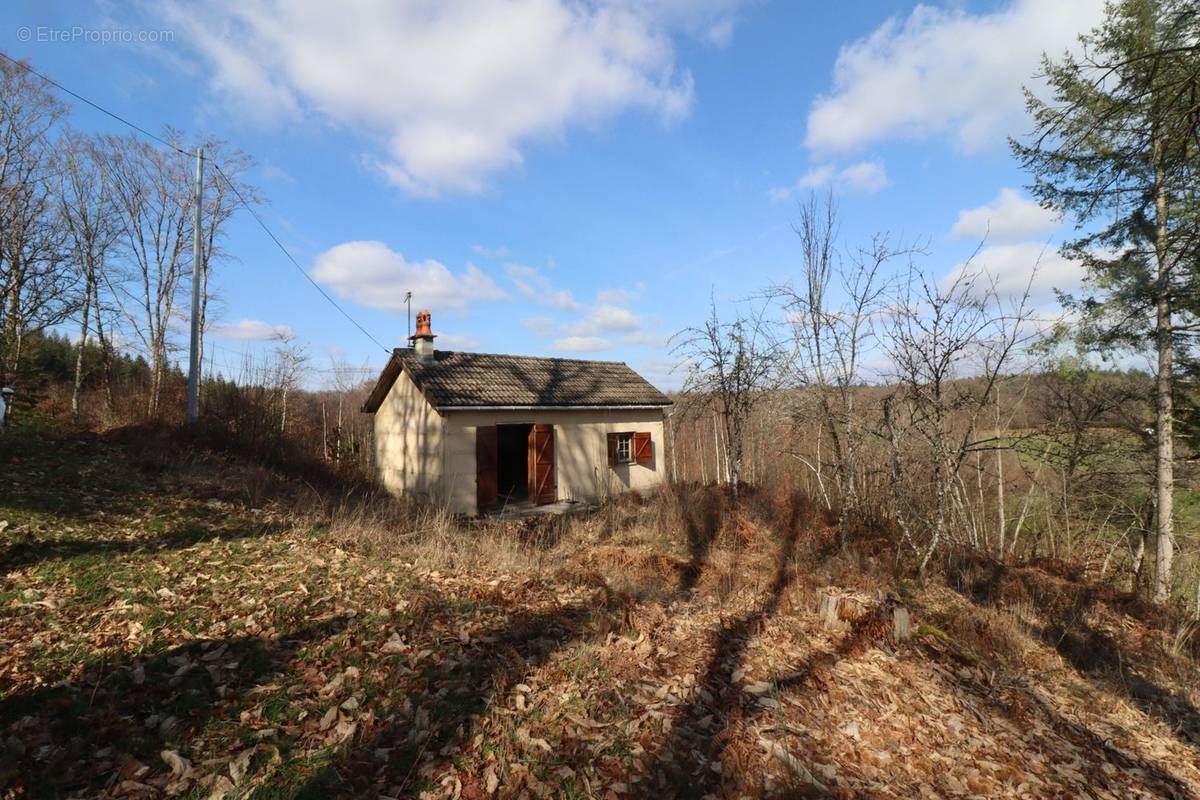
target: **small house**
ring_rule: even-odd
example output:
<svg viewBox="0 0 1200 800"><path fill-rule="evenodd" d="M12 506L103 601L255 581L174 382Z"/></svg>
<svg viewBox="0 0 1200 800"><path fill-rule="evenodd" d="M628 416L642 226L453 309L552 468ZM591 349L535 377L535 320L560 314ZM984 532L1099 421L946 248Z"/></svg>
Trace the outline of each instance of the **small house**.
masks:
<svg viewBox="0 0 1200 800"><path fill-rule="evenodd" d="M505 507L595 501L623 491L652 489L665 480L664 420L673 403L626 363L435 350L429 311L417 314L417 329L409 348L395 349L362 409L374 415L376 465L381 482L392 493L424 496L447 505L452 512L473 515Z"/></svg>

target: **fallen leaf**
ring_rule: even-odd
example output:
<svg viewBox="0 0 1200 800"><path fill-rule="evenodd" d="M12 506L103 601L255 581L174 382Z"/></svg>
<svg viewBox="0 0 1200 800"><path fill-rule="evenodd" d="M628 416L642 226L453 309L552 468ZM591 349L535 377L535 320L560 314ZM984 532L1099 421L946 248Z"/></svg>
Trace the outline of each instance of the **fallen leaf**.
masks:
<svg viewBox="0 0 1200 800"><path fill-rule="evenodd" d="M243 751L230 762L229 769L230 776L235 786L240 784L245 777L248 771L250 762L256 749L252 747Z"/></svg>
<svg viewBox="0 0 1200 800"><path fill-rule="evenodd" d="M498 789L500 782L496 772L496 768L494 764L490 764L485 771L485 788L488 795L494 794Z"/></svg>
<svg viewBox="0 0 1200 800"><path fill-rule="evenodd" d="M189 760L180 756L178 752L173 750L162 750L160 756L171 770L172 776L175 780L181 779L191 771L191 764Z"/></svg>

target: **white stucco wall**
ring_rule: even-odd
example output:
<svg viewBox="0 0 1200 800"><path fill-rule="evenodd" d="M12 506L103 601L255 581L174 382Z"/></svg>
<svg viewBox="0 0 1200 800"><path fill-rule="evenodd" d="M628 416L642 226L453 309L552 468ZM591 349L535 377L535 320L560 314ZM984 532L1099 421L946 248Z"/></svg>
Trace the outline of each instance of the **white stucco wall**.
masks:
<svg viewBox="0 0 1200 800"><path fill-rule="evenodd" d="M443 419L418 390L406 373L401 372L374 416L374 438L376 465L381 483L392 493L426 495L435 500L442 500L443 452Z"/></svg>
<svg viewBox="0 0 1200 800"><path fill-rule="evenodd" d="M456 513L473 514L477 512L476 499L475 431L477 426L532 423L553 425L555 430L555 470L558 500L595 501L629 489L646 490L656 487L665 480L667 467L662 409L622 410L544 410L522 411L447 411L444 416L444 442L445 462L443 490L450 509ZM632 464L613 467L608 466L607 435L611 432L650 432L654 459L647 465Z"/></svg>

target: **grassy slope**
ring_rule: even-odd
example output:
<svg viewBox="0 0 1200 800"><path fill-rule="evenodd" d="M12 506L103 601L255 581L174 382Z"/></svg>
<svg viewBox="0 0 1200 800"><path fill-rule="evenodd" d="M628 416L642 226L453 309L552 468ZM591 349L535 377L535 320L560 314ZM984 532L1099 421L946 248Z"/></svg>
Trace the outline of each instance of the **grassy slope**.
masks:
<svg viewBox="0 0 1200 800"><path fill-rule="evenodd" d="M912 642L895 646L873 612L832 631L818 623L816 599L831 591L859 598L871 610L880 600L881 578L868 557L820 557L829 535L819 518L794 506L781 513L752 507L721 522L725 546L705 551L704 521L691 503L687 517L694 552L664 552L633 507L602 537L591 528L558 545L553 568L440 571L340 548L294 513L295 494L269 490L273 477L226 458L179 458L178 445L133 431L103 440L14 433L0 445L0 620L0 789L35 796L417 796L779 796L1200 796L1200 723L1185 684L1198 666L1193 655L1167 656L1168 636L1103 595L1041 570L963 570L958 591L935 586L913 595L894 585L924 627Z"/></svg>

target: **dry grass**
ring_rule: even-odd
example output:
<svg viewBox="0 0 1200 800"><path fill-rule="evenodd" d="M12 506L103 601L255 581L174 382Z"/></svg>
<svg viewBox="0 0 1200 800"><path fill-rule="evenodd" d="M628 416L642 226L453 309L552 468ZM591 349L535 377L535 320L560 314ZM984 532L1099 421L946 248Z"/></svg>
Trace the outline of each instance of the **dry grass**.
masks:
<svg viewBox="0 0 1200 800"><path fill-rule="evenodd" d="M1200 640L1196 633L1200 631L1200 619L1183 620L1178 626L1171 641L1170 654L1176 661L1185 662L1194 658L1196 651L1196 645Z"/></svg>
<svg viewBox="0 0 1200 800"><path fill-rule="evenodd" d="M946 627L946 633L973 655L1012 668L1027 666L1027 660L1037 647L1029 632L1031 626L1026 609L968 606L949 618Z"/></svg>
<svg viewBox="0 0 1200 800"><path fill-rule="evenodd" d="M327 508L318 505L309 511L314 529L336 544L368 555L400 559L422 569L453 571L495 571L519 574L544 573L564 566L577 551L616 539L650 545L657 529L645 517L630 513L628 501L607 503L595 514L548 515L508 521L474 520L455 515L438 505L425 502L401 500L379 493L345 499Z"/></svg>
<svg viewBox="0 0 1200 800"><path fill-rule="evenodd" d="M517 520L471 519L450 513L443 507L429 502L399 499L377 491L343 498L334 503L310 502L305 512L314 530L334 543L373 556L397 558L425 569L498 571L519 574L548 573L575 561L577 554L605 546L612 552L627 548L687 561L685 497L679 490L668 487L650 494L634 493L609 499L594 510L560 515L538 515ZM711 549L715 557L727 563L744 543L734 528L747 523L736 521L720 528ZM622 573L622 564L613 571Z"/></svg>
<svg viewBox="0 0 1200 800"><path fill-rule="evenodd" d="M718 488L693 486L613 500L592 514L504 523L459 520L435 507L390 499L374 490L312 483L236 461L188 456L175 464L138 446L112 448L92 442L67 450L32 447L10 479L25 481L0 514L10 525L0 672L9 732L0 766L32 788L61 783L60 796L208 796L218 789L269 796L671 797L684 787L713 796L1190 796L1200 790L1194 693L1184 679L1197 662L1185 650L1195 636L1050 564L1019 567L964 561L953 583L911 587L895 579L884 548L866 532L839 551L830 519L793 491L749 491L737 505ZM863 615L829 627L815 611L819 596L854 596ZM883 602L908 604L918 636L894 643ZM61 505L79 484L90 488L78 509ZM1115 672L1095 654L1120 653Z"/></svg>

